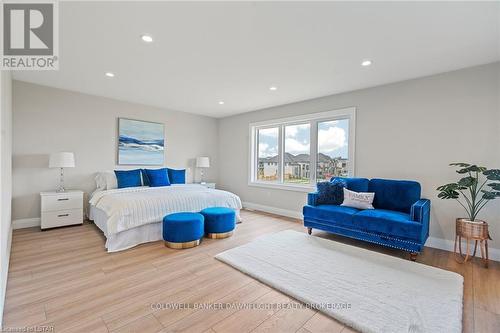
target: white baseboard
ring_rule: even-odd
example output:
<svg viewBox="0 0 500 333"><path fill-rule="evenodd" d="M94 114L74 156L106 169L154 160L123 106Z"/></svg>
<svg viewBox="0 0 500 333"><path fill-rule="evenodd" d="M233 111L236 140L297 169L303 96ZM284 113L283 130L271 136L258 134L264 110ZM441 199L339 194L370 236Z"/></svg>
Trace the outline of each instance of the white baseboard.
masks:
<svg viewBox="0 0 500 333"><path fill-rule="evenodd" d="M433 237L429 237L426 242L425 246L444 250L454 252L454 241L450 240ZM489 259L496 261L500 261L500 249L493 248L489 247L488 249ZM478 247L476 255L480 257L480 250ZM465 242L462 246L463 252L465 247ZM479 243L478 246L479 248Z"/></svg>
<svg viewBox="0 0 500 333"><path fill-rule="evenodd" d="M7 242L6 258L2 262L2 266L1 272L5 272L5 276L1 276L0 280L2 284L0 287L1 288L0 295L0 332L3 327L3 315L5 303L5 300L9 268L10 257L12 240L12 228L10 228L8 237Z"/></svg>
<svg viewBox="0 0 500 333"><path fill-rule="evenodd" d="M250 210L257 210L265 212L297 219L302 219L302 212L284 209L270 206L247 202L243 202L243 207ZM429 237L426 242L425 246L444 250L452 252L454 251L454 241L450 240L433 237ZM13 220L13 229L19 229L40 226L41 223L40 218L30 218L26 219ZM493 248L489 247L489 258L496 261L500 261L500 249Z"/></svg>
<svg viewBox="0 0 500 333"><path fill-rule="evenodd" d="M264 205L248 202L242 202L243 206L245 209L262 211L265 212L283 216L300 219L303 217L302 212L293 211Z"/></svg>
<svg viewBox="0 0 500 333"><path fill-rule="evenodd" d="M13 230L18 229L33 227L40 226L41 224L41 218L26 218L28 219L23 219L13 220L12 223Z"/></svg>
<svg viewBox="0 0 500 333"><path fill-rule="evenodd" d="M295 211L278 208L259 204L248 202L243 202L243 207L252 210L257 210L278 215L294 218L302 219L303 217L302 212ZM452 252L454 251L454 241L450 240L433 237L429 237L426 242L425 246L444 250ZM493 248L489 247L489 257L491 260L500 261L500 249Z"/></svg>

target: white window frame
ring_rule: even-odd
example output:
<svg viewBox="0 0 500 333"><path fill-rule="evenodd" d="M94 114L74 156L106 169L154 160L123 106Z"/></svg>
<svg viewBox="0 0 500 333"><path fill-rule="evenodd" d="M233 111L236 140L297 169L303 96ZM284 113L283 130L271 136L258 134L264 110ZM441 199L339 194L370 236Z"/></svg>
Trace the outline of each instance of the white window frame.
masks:
<svg viewBox="0 0 500 333"><path fill-rule="evenodd" d="M319 122L331 121L345 119L349 119L348 148L348 154L349 162L348 173L351 178L355 175L355 143L356 111L356 107L350 107L330 111L271 120L251 123L249 125L249 160L250 162L248 180L248 185L258 187L288 190L303 192L309 192L315 189L316 181L318 145L317 135ZM284 168L283 164L285 144L284 143L284 127L290 125L302 124L305 123L310 123L310 184L289 184L283 182L283 172ZM279 180L275 182L269 181L260 181L256 179L256 172L258 167L257 134L259 129L269 128L278 127L278 154L279 158L278 167L278 174Z"/></svg>

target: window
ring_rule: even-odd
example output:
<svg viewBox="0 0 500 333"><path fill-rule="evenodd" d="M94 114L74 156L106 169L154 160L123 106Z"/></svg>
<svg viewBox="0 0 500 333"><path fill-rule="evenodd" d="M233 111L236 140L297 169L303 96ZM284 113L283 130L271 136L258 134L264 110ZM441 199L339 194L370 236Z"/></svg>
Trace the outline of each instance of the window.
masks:
<svg viewBox="0 0 500 333"><path fill-rule="evenodd" d="M349 170L348 166L349 162L348 152L349 142L348 138L349 128L349 119L340 119L338 120L326 121L318 122L318 144L316 170L316 177L317 181L328 180L335 176L347 177L349 174Z"/></svg>
<svg viewBox="0 0 500 333"><path fill-rule="evenodd" d="M258 161L257 180L266 182L269 181L276 182L279 178L279 169L278 152L279 142L278 144L279 136L279 130L278 126L273 128L268 128L258 129L258 143L257 147L258 151Z"/></svg>
<svg viewBox="0 0 500 333"><path fill-rule="evenodd" d="M285 183L300 184L310 184L310 126L309 122L304 124L290 125L284 125L285 132L284 151L284 177L283 179Z"/></svg>
<svg viewBox="0 0 500 333"><path fill-rule="evenodd" d="M249 185L273 187L303 191L310 191L317 181L327 180L335 176L353 176L354 164L354 143L355 109L350 107L346 109L250 124L250 162Z"/></svg>

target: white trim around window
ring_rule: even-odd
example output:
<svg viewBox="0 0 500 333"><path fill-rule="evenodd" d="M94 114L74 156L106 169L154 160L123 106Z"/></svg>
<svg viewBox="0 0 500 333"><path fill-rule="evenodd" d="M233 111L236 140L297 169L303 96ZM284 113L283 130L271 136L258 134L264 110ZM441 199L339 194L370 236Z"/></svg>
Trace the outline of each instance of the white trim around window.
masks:
<svg viewBox="0 0 500 333"><path fill-rule="evenodd" d="M279 189L304 192L309 192L315 189L316 180L318 148L318 124L322 122L347 119L349 121L348 136L348 165L347 170L348 176L354 176L355 138L355 131L356 123L355 121L356 111L355 107L349 107L330 111L271 120L251 123L249 125L249 159L250 163L249 167L248 184L250 186ZM285 141L285 127L300 124L309 124L310 135L309 152L310 159L309 163L309 182L304 184L291 184L284 181L284 177L285 163L284 159ZM257 179L258 165L259 161L258 156L258 131L266 128L278 128L277 171L276 180L269 180L263 181Z"/></svg>

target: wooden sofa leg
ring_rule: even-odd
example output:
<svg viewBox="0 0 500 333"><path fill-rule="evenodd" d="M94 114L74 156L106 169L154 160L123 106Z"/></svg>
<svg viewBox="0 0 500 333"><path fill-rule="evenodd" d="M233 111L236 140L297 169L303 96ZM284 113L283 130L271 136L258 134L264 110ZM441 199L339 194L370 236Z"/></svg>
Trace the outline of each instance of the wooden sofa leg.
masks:
<svg viewBox="0 0 500 333"><path fill-rule="evenodd" d="M412 261L416 261L416 260L418 253L416 252L411 252L410 255L410 260Z"/></svg>
<svg viewBox="0 0 500 333"><path fill-rule="evenodd" d="M312 228L309 228L308 226L307 231L310 236L312 233Z"/></svg>

